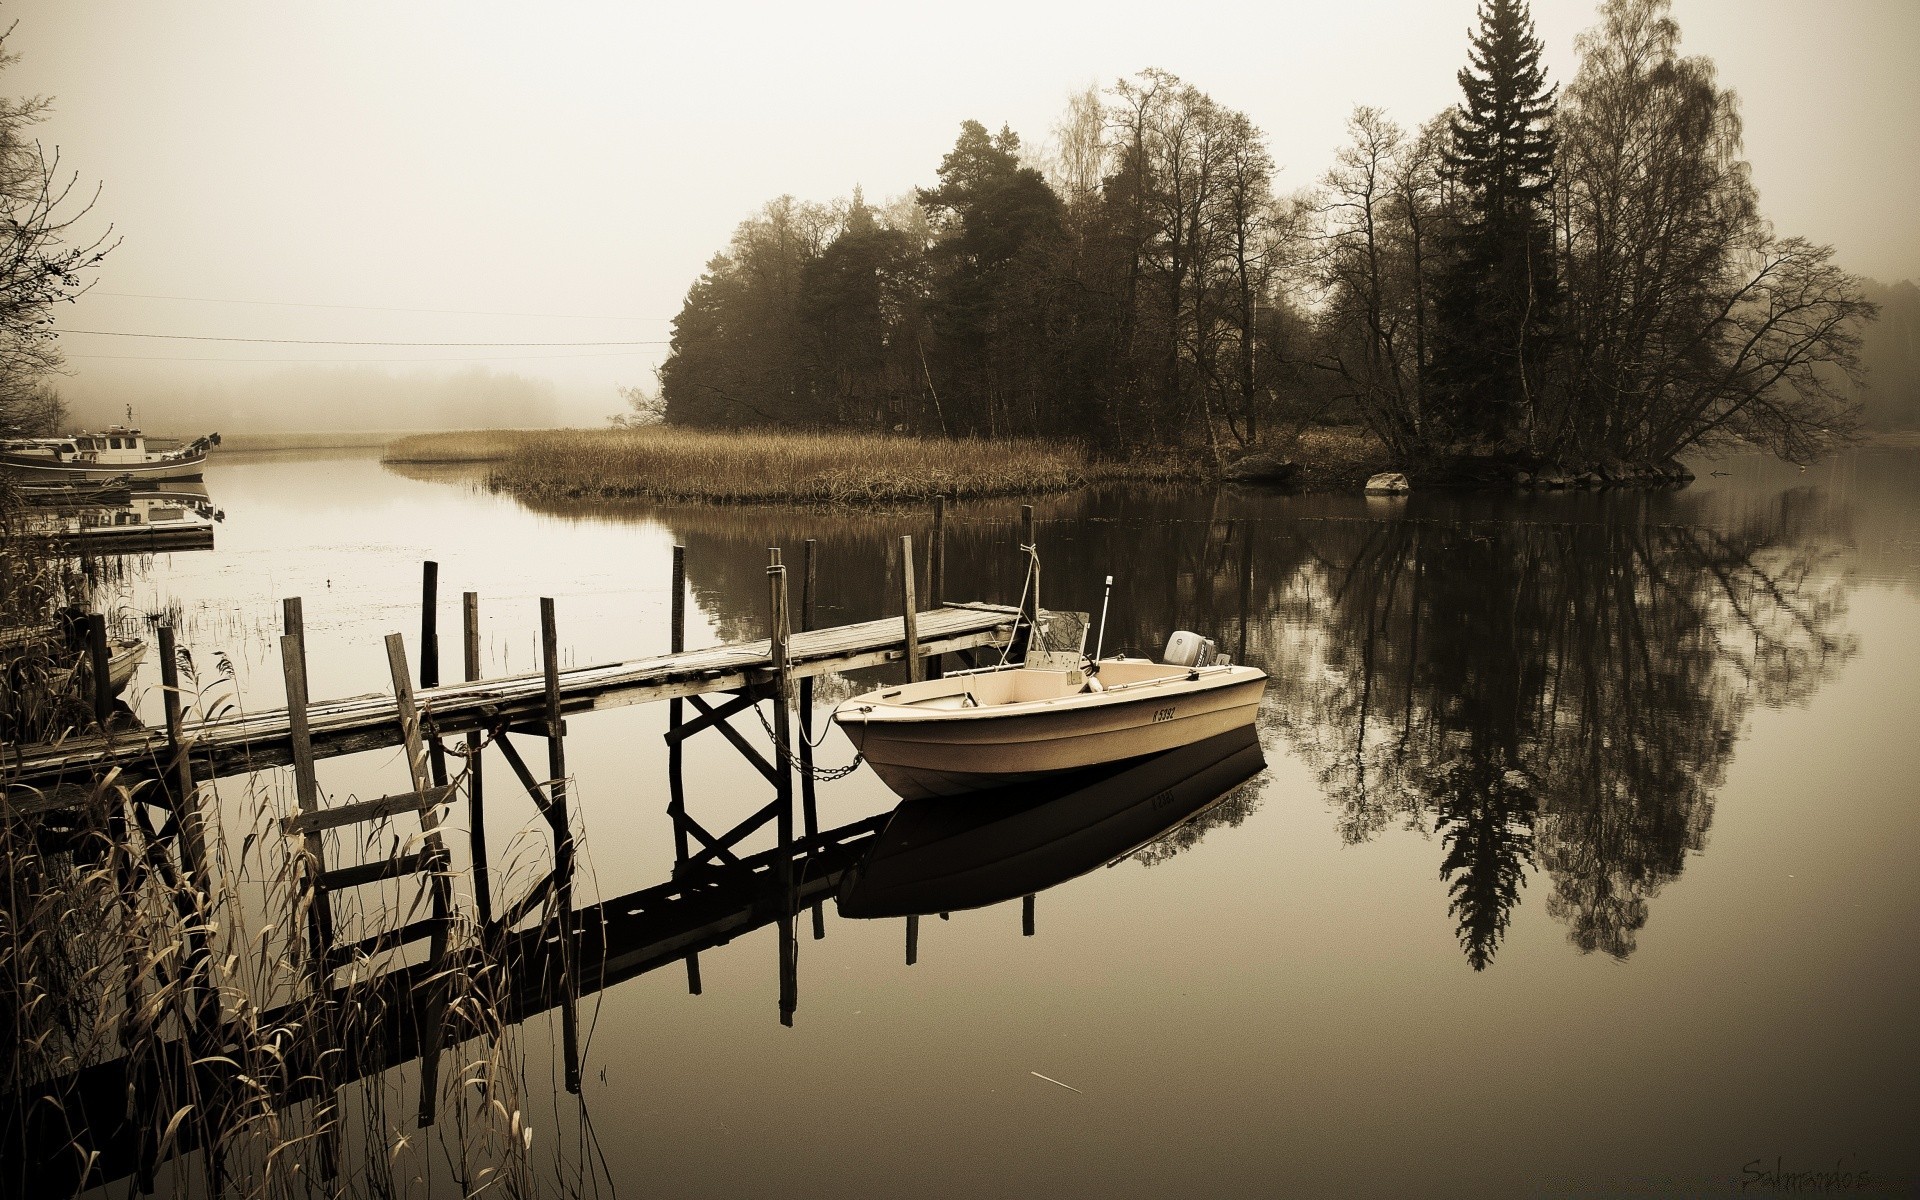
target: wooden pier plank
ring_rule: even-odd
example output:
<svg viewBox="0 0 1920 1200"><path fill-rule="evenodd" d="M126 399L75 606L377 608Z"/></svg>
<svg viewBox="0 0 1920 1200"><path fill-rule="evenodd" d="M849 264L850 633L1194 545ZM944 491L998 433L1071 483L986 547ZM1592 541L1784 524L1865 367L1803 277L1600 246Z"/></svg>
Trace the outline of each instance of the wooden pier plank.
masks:
<svg viewBox="0 0 1920 1200"><path fill-rule="evenodd" d="M735 690L766 681L773 667L770 641L763 640L560 671L559 683L563 712L580 712ZM7 748L8 806L18 813L58 806L58 784L75 783L114 765L130 773L151 772L166 759L166 731L118 731L110 738L78 735L56 744ZM417 690L415 698L421 713L441 736L542 719L547 715L544 671ZM186 723L180 734L213 776L284 765L295 760L288 712L281 708L247 716ZM798 679L897 662L904 657L899 616L821 630L794 632L788 644L788 677ZM307 732L314 757L329 757L392 746L397 712L393 694L374 693L308 704ZM949 606L917 614L917 639L922 657L1002 643L1014 619L1013 611L996 606Z"/></svg>

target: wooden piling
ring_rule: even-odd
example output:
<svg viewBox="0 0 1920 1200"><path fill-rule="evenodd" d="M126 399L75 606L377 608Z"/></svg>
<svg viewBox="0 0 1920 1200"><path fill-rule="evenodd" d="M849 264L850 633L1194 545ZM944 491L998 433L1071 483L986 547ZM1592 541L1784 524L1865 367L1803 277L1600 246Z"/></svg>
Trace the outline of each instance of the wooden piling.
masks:
<svg viewBox="0 0 1920 1200"><path fill-rule="evenodd" d="M486 837L483 778L483 735L478 731L469 731L465 738L469 812L470 848L477 916L480 927L486 930L492 923L489 858ZM463 677L472 683L482 678L482 670L478 593L464 592L462 598Z"/></svg>
<svg viewBox="0 0 1920 1200"><path fill-rule="evenodd" d="M1021 505L1021 556L1023 577L1021 611L1009 657L1016 661L1024 661L1028 649L1038 635L1039 589L1040 585L1034 510L1032 505Z"/></svg>
<svg viewBox="0 0 1920 1200"><path fill-rule="evenodd" d="M668 761L669 813L675 837L676 869L688 859L688 841L685 820L685 801L682 741L676 735L683 723L684 702L676 697L668 701ZM672 547L670 625L670 652L677 654L685 649L685 547L677 544ZM698 963L690 960L690 986L697 995Z"/></svg>
<svg viewBox="0 0 1920 1200"><path fill-rule="evenodd" d="M557 625L553 598L543 596L540 601L543 670L546 696L546 733L548 745L548 804L546 812L554 840L555 886L561 939L563 983L563 1042L566 1088L571 1094L581 1092L577 1007L578 981L575 975L575 938L572 893L575 850L568 813L563 721L559 680Z"/></svg>
<svg viewBox="0 0 1920 1200"><path fill-rule="evenodd" d="M935 496L934 503L932 531L929 547L928 572L928 604L934 608L941 607L945 601L945 573L946 527L945 496Z"/></svg>
<svg viewBox="0 0 1920 1200"><path fill-rule="evenodd" d="M924 677L917 630L917 608L915 592L915 562L911 535L901 535L900 540L900 570L903 616L903 649L909 683L919 683Z"/></svg>
<svg viewBox="0 0 1920 1200"><path fill-rule="evenodd" d="M305 817L318 812L319 798L308 716L309 695L301 598L294 596L283 601L283 635L280 642L294 764L296 814ZM320 831L309 826L303 837L303 885L313 890L308 911L309 970L316 996L325 997L330 991L331 955L334 938L330 899L318 879L323 870L324 847Z"/></svg>
<svg viewBox="0 0 1920 1200"><path fill-rule="evenodd" d="M798 683L799 748L803 828L810 844L819 832L813 752L814 748L813 678L809 675ZM817 589L817 539L808 538L803 542L802 587L799 628L803 632L813 629ZM815 941L825 937L823 903L816 902L811 907L811 930Z"/></svg>
<svg viewBox="0 0 1920 1200"><path fill-rule="evenodd" d="M919 915L910 915L905 918L905 964L910 967L916 965L918 954L919 926Z"/></svg>
<svg viewBox="0 0 1920 1200"><path fill-rule="evenodd" d="M1026 937L1031 937L1035 935L1035 895L1029 894L1022 897L1022 934Z"/></svg>
<svg viewBox="0 0 1920 1200"><path fill-rule="evenodd" d="M162 623L158 630L164 713L168 746L168 767L166 784L181 832L184 864L201 895L205 897L210 885L205 837L188 748L183 737L184 722L175 634L171 625Z"/></svg>
<svg viewBox="0 0 1920 1200"><path fill-rule="evenodd" d="M110 652L108 646L104 615L91 612L86 619L93 713L98 728L105 730L111 717L113 697L110 676Z"/></svg>
<svg viewBox="0 0 1920 1200"><path fill-rule="evenodd" d="M420 665L419 674L421 687L435 687L439 681L439 646L437 630L437 601L438 563L431 560L423 561Z"/></svg>
<svg viewBox="0 0 1920 1200"><path fill-rule="evenodd" d="M771 548L768 572L770 604L770 653L773 682L773 718L771 722L775 745L776 825L778 885L780 892L779 950L780 964L780 1009L782 1024L791 1026L797 1003L797 949L793 937L793 840L792 739L789 719L794 693L789 658L790 624L786 573L778 548Z"/></svg>
<svg viewBox="0 0 1920 1200"><path fill-rule="evenodd" d="M419 686L424 689L438 686L440 682L437 591L438 577L438 562L428 560L423 562L421 630L421 643L419 669ZM428 746L430 778L433 786L444 786L447 781L446 756L437 736L428 728L422 731Z"/></svg>

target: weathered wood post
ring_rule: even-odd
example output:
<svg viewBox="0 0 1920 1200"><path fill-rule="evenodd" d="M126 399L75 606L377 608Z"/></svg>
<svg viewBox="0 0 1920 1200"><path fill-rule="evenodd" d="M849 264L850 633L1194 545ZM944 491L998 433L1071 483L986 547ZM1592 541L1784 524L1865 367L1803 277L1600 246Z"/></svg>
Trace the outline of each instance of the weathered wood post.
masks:
<svg viewBox="0 0 1920 1200"><path fill-rule="evenodd" d="M158 629L164 711L169 755L166 783L181 832L185 865L201 899L205 897L210 887L204 829L188 749L183 736L183 711L175 634L171 625L162 623Z"/></svg>
<svg viewBox="0 0 1920 1200"><path fill-rule="evenodd" d="M919 932L919 915L910 915L905 918L905 964L910 967L917 964Z"/></svg>
<svg viewBox="0 0 1920 1200"><path fill-rule="evenodd" d="M419 671L419 684L422 689L439 686L440 678L437 595L438 565L436 561L428 560L423 563L421 645ZM445 753L438 738L430 728L422 729L428 745L431 784L437 787L446 785L447 779Z"/></svg>
<svg viewBox="0 0 1920 1200"><path fill-rule="evenodd" d="M161 789L167 794L178 834L179 855L186 879L194 929L188 935L186 1006L193 1034L203 1036L213 1033L221 1014L219 997L207 987L206 973L211 961L204 920L211 906L211 884L204 826L183 732L183 715L174 630L163 622L158 630L165 726L168 746L168 762Z"/></svg>
<svg viewBox="0 0 1920 1200"><path fill-rule="evenodd" d="M1021 553L1023 578L1021 610L1009 657L1016 661L1024 661L1028 649L1038 634L1039 594L1039 567L1033 505L1021 505Z"/></svg>
<svg viewBox="0 0 1920 1200"><path fill-rule="evenodd" d="M911 535L902 535L899 540L900 552L900 571L903 613L903 649L909 683L919 683L924 677L917 632L917 606L915 592L915 562Z"/></svg>
<svg viewBox="0 0 1920 1200"><path fill-rule="evenodd" d="M548 755L548 804L546 812L554 840L554 866L563 978L563 1042L566 1090L577 1095L581 1089L577 1003L576 955L572 891L575 850L568 811L563 719L559 681L557 625L553 598L540 598Z"/></svg>
<svg viewBox="0 0 1920 1200"><path fill-rule="evenodd" d="M928 604L934 608L942 607L945 601L945 568L946 530L945 497L937 495L934 499L933 522L929 549L928 572Z"/></svg>
<svg viewBox="0 0 1920 1200"><path fill-rule="evenodd" d="M308 816L318 811L319 799L308 717L309 696L301 599L294 596L283 601L283 634L280 645L287 696L289 730L295 780L295 806L297 815ZM330 990L332 949L334 938L330 899L319 883L325 852L320 832L311 826L304 832L301 886L312 891L308 912L309 967L316 996L324 999Z"/></svg>
<svg viewBox="0 0 1920 1200"><path fill-rule="evenodd" d="M946 598L945 587L946 526L945 496L936 496L934 500L933 521L928 551L928 608L935 609L943 608ZM943 656L935 654L926 659L926 677L936 679L944 675Z"/></svg>
<svg viewBox="0 0 1920 1200"><path fill-rule="evenodd" d="M809 676L800 680L798 685L799 747L803 827L810 846L819 833L813 757L813 678ZM800 615L800 631L813 629L817 583L817 539L807 538L803 543L802 592ZM823 903L817 902L811 906L811 929L814 940L823 940L825 933Z"/></svg>
<svg viewBox="0 0 1920 1200"><path fill-rule="evenodd" d="M104 732L111 716L113 695L110 678L110 660L104 615L90 612L86 618L92 706L97 727Z"/></svg>
<svg viewBox="0 0 1920 1200"><path fill-rule="evenodd" d="M688 843L684 817L685 805L682 741L675 736L683 722L684 705L682 699L674 698L668 702L668 755L669 815L673 825L676 854L676 868L688 859ZM685 650L685 547L677 544L672 547L669 652L677 654ZM697 975L697 966L690 965L690 972Z"/></svg>
<svg viewBox="0 0 1920 1200"><path fill-rule="evenodd" d="M780 891L779 922L780 1011L782 1024L791 1027L797 1003L797 949L793 936L793 812L791 728L789 718L793 695L789 658L790 625L786 573L778 547L771 549L768 571L770 604L770 657L773 674L773 731L775 746L776 791L777 885Z"/></svg>
<svg viewBox="0 0 1920 1200"><path fill-rule="evenodd" d="M477 915L480 927L486 930L492 922L489 860L486 837L483 779L483 734L479 731L469 731L465 738L469 808L470 847ZM476 592L464 592L462 598L463 678L469 682L480 680L482 668L478 596ZM444 781L436 777L436 786Z"/></svg>
<svg viewBox="0 0 1920 1200"><path fill-rule="evenodd" d="M668 811L675 841L675 872L687 862L688 857L683 760L683 741L676 736L683 723L684 701L675 697L668 702L668 776L669 796ZM686 547L675 543L671 555L669 652L677 654L685 650ZM699 958L696 951L685 958L688 992L692 995L702 994L702 984Z"/></svg>

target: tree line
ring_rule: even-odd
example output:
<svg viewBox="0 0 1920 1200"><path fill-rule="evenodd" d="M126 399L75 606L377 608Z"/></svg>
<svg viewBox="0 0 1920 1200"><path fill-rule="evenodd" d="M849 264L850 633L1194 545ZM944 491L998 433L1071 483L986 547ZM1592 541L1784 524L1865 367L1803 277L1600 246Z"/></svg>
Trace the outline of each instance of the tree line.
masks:
<svg viewBox="0 0 1920 1200"><path fill-rule="evenodd" d="M1313 188L1280 195L1264 133L1247 117L1161 69L1072 97L1045 153L1032 153L1015 132L968 121L929 185L892 202L774 200L744 222L687 293L654 402L668 421L690 425L881 429L953 435L1074 437L1112 455L1180 443L1220 456L1322 421L1362 421L1396 459L1413 463L1466 452L1582 462L1659 462L1691 447L1742 440L1799 460L1820 452L1852 427L1863 328L1875 307L1826 247L1776 233L1762 215L1741 146L1739 106L1707 58L1682 56L1668 0L1604 0L1564 88L1547 80L1525 0L1482 0L1456 105L1414 130L1360 106L1329 169Z"/></svg>

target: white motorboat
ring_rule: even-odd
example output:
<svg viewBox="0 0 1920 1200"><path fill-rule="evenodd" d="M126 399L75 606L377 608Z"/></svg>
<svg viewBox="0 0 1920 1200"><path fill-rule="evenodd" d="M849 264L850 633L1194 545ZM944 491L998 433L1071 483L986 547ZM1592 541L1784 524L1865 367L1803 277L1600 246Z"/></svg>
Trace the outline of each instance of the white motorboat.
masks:
<svg viewBox="0 0 1920 1200"><path fill-rule="evenodd" d="M1190 665L1121 657L1062 664L1060 655L1039 655L1036 663L955 675L866 692L839 704L832 716L880 778L905 799L957 795L1181 747L1252 723L1267 677L1260 669L1214 661L1210 649Z"/></svg>
<svg viewBox="0 0 1920 1200"><path fill-rule="evenodd" d="M134 481L200 479L209 450L219 444L219 434L210 434L173 450L150 450L142 430L114 425L99 433L82 432L61 437L0 440L0 468L20 480L31 481L111 480L126 476Z"/></svg>

